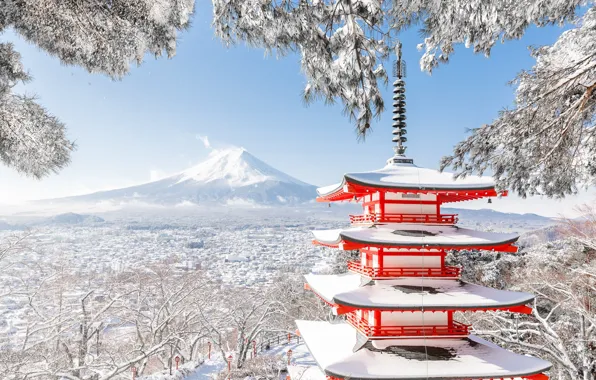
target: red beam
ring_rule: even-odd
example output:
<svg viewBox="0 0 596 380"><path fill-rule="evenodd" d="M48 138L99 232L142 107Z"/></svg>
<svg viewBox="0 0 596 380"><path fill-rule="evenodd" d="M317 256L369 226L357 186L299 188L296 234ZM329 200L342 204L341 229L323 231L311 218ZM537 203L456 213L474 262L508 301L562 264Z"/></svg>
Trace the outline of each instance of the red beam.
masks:
<svg viewBox="0 0 596 380"><path fill-rule="evenodd" d="M374 251L369 248L360 248L360 251L374 255L391 256L423 256L427 257L438 256L446 256L447 254L445 250L437 251L425 251L414 249L409 250L391 251L384 250L381 246L378 251Z"/></svg>
<svg viewBox="0 0 596 380"><path fill-rule="evenodd" d="M403 244L397 245L384 244L381 246L388 248L419 248L424 247L445 250L483 250L503 252L516 253L519 249L511 244L513 243L506 244L488 245L481 245L445 245L431 246L422 243L420 244L409 244L407 245ZM340 243L334 243L330 244L317 241L318 240L313 240L313 244L333 248L339 248L343 250L353 250L367 248L374 246L379 246L379 244L354 242L342 240Z"/></svg>
<svg viewBox="0 0 596 380"><path fill-rule="evenodd" d="M528 376L524 376L523 378L529 380L548 380L549 378L550 377L546 375L541 373L539 374L537 374Z"/></svg>

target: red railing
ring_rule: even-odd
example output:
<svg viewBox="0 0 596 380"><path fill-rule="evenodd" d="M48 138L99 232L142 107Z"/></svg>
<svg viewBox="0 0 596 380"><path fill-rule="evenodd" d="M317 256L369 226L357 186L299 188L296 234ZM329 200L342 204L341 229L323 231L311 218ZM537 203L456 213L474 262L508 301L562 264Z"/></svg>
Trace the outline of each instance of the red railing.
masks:
<svg viewBox="0 0 596 380"><path fill-rule="evenodd" d="M409 336L466 336L470 334L471 325L467 325L459 322L453 321L451 325L441 326L383 326L377 327L373 326L369 326L367 322L358 318L355 313L349 313L347 316L347 321L354 327L368 337L390 337L394 336L398 337Z"/></svg>
<svg viewBox="0 0 596 380"><path fill-rule="evenodd" d="M439 268L398 268L394 267L374 268L363 266L360 261L348 261L348 270L371 278L396 277L420 277L459 278L461 274L461 267L447 266Z"/></svg>
<svg viewBox="0 0 596 380"><path fill-rule="evenodd" d="M350 215L350 222L353 224L364 224L385 222L386 223L416 223L439 224L456 224L458 221L458 214L443 214L439 215L431 214L373 214Z"/></svg>

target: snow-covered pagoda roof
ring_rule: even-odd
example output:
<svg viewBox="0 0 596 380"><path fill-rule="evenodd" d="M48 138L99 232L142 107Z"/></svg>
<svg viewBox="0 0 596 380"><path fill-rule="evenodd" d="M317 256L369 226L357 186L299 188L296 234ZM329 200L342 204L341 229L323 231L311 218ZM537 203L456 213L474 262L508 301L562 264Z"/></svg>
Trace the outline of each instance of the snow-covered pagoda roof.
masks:
<svg viewBox="0 0 596 380"><path fill-rule="evenodd" d="M328 303L348 312L354 309L398 311L429 310L508 310L520 312L526 312L531 310L523 305L535 299L531 293L500 290L451 279L409 278L370 281L357 274L323 275L308 274L305 278L311 290Z"/></svg>
<svg viewBox="0 0 596 380"><path fill-rule="evenodd" d="M477 231L450 225L428 225L401 223L381 223L370 226L361 226L342 229L324 230L313 230L315 244L340 248L346 250L361 248L366 246L387 247L406 247L421 248L428 247L450 249L492 249L500 251L517 252L516 248L511 246L520 236L516 234Z"/></svg>
<svg viewBox="0 0 596 380"><path fill-rule="evenodd" d="M443 172L434 169L422 168L415 165L412 159L393 157L384 168L368 172L352 173L345 174L341 182L317 189L318 196L317 200L323 202L353 199L354 196L359 197L371 191L386 191L416 193L430 193L439 194L441 202L451 202L475 199L485 197L490 197L498 195L494 188L495 184L491 177L483 176L473 176L462 178L454 178L453 173Z"/></svg>
<svg viewBox="0 0 596 380"><path fill-rule="evenodd" d="M442 338L371 340L362 345L355 330L346 323L332 324L327 322L305 321L296 321L299 331L315 360L327 376L355 380L376 379L512 379L540 374L552 367L549 362L534 357L515 354L473 335L463 339Z"/></svg>

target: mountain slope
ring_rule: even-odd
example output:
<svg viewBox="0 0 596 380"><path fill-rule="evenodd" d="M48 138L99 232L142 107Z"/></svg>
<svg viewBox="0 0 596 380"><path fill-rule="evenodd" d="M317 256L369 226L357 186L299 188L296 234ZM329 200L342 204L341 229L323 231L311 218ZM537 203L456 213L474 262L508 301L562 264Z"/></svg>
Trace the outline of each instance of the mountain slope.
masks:
<svg viewBox="0 0 596 380"><path fill-rule="evenodd" d="M175 204L186 201L197 203L240 203L263 204L294 204L313 200L316 195L315 187L294 178L270 166L257 158L242 148L229 149L213 151L205 161L178 174L160 180L125 188L60 199L67 201L97 202L107 200L123 201L132 200L161 204Z"/></svg>

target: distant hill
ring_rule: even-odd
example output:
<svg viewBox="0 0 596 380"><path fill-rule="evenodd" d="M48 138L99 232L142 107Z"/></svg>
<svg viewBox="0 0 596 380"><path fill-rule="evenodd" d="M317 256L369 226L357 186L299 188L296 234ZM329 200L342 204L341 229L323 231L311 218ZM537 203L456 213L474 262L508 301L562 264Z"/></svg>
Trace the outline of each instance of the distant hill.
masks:
<svg viewBox="0 0 596 380"><path fill-rule="evenodd" d="M453 208L443 208L442 212L447 214L451 213L459 215L459 225L481 230L509 231L522 232L535 230L556 224L556 220L552 218L542 216L530 213L521 214L515 213L506 213L488 209L482 209L476 210Z"/></svg>
<svg viewBox="0 0 596 380"><path fill-rule="evenodd" d="M13 231L22 230L26 228L25 226L19 225L11 224L5 221L0 220L0 231L5 230L3 231L9 230Z"/></svg>
<svg viewBox="0 0 596 380"><path fill-rule="evenodd" d="M506 213L488 209L478 209L478 210L454 208L442 208L442 212L448 214L450 213L459 214L460 220L469 218L474 219L482 219L487 221L508 219L509 220L542 222L547 223L554 223L555 219L531 213L526 213L522 214L516 213Z"/></svg>
<svg viewBox="0 0 596 380"><path fill-rule="evenodd" d="M46 225L49 224L67 224L71 225L80 224L93 224L102 223L106 221L102 218L94 215L89 215L73 213L66 213L62 214L59 214L44 220L38 224Z"/></svg>

